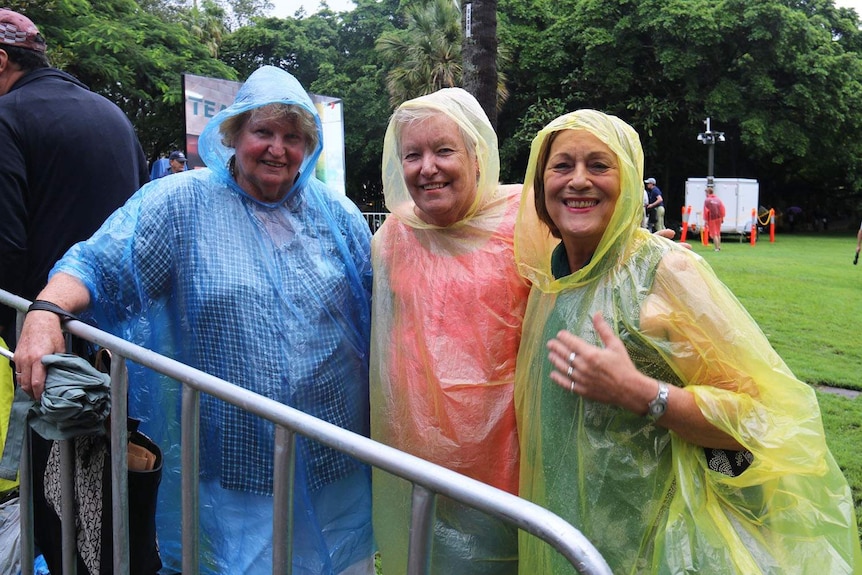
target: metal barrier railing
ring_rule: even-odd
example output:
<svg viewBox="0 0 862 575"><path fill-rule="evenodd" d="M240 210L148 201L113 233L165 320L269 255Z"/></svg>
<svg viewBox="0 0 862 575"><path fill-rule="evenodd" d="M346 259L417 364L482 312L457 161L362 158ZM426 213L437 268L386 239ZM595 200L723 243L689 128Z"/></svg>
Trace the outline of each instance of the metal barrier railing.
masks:
<svg viewBox="0 0 862 575"><path fill-rule="evenodd" d="M389 214L388 212L363 212L363 215L370 229L372 234L376 232L383 223Z"/></svg>
<svg viewBox="0 0 862 575"><path fill-rule="evenodd" d="M273 574L291 573L291 561L294 437L298 433L411 482L413 486L413 500L408 553L408 575L423 575L428 572L433 530L434 499L442 495L501 519L547 542L569 561L579 574L610 575L612 571L594 546L574 527L552 512L528 501L450 470L349 431L77 321L68 321L63 326L68 332L112 351L112 420L126 420L127 378L125 360L130 360L177 380L183 387L181 412L182 510L182 573L199 573L198 515L199 419L200 393L206 393L275 423L273 518ZM21 526L21 565L23 575L33 574L33 521L29 446L25 440L20 476ZM127 501L127 431L124 425L113 425L111 432L112 497L114 502ZM128 511L125 505L114 505L114 573L128 573ZM75 562L74 518L63 516L63 573L74 573ZM17 309L19 330L29 301L0 289L0 304ZM61 458L61 478L70 480L72 464L70 458ZM63 509L72 509L70 487L62 493Z"/></svg>

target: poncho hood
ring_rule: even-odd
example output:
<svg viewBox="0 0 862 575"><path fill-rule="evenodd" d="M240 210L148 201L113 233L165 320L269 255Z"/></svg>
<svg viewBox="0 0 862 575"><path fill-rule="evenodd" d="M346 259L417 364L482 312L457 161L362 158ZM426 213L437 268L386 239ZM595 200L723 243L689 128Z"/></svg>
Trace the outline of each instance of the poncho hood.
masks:
<svg viewBox="0 0 862 575"><path fill-rule="evenodd" d="M542 290L555 292L590 281L598 276L601 271L621 257L626 243L635 235L649 236L640 226L643 209L643 152L638 134L627 124L619 118L593 110L580 110L558 117L543 128L533 140L521 198L521 209L516 226L515 237L516 258L521 274ZM557 281L551 272L551 253L561 240L553 236L546 225L536 225L538 218L534 205L535 183L539 156L547 139L555 132L569 130L585 130L596 136L612 150L619 160L621 192L609 224L590 262L578 271Z"/></svg>
<svg viewBox="0 0 862 575"><path fill-rule="evenodd" d="M272 104L292 104L302 107L314 117L317 128L318 144L311 154L307 154L300 168L300 173L290 190L278 204L282 203L300 190L313 175L315 166L322 150L323 135L321 120L311 99L296 78L284 70L271 66L263 66L250 75L239 91L233 104L219 112L205 127L199 139L199 153L205 164L220 178L227 182L233 188L251 198L251 196L241 189L229 172L228 162L235 153L235 149L227 146L222 142L221 125L228 119L256 108Z"/></svg>
<svg viewBox="0 0 862 575"><path fill-rule="evenodd" d="M506 208L506 192L498 187L500 169L497 136L484 111L472 95L460 88L448 88L402 103L398 109L425 109L438 111L457 123L465 137L469 138L475 146L479 172L476 196L464 217L448 228L461 228L467 226L484 227L488 218L498 218ZM423 221L414 213L415 204L406 185L400 154L400 127L397 122L390 122L385 135L382 165L384 192L386 207L396 217L410 227L425 229L434 229L440 227Z"/></svg>

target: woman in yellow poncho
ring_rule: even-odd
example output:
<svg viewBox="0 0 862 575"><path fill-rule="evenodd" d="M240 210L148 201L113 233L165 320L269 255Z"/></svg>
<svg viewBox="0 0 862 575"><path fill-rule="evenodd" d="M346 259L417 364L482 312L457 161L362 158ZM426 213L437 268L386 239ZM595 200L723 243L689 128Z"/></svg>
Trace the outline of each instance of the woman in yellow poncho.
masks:
<svg viewBox="0 0 862 575"><path fill-rule="evenodd" d="M541 130L533 142L515 234L518 269L533 285L526 314L516 376L516 406L521 446L520 495L551 509L580 529L598 548L615 574L654 573L775 574L860 573L862 561L851 492L825 443L818 405L812 389L795 378L743 307L697 254L641 230L643 153L637 133L620 119L590 110L582 110L559 117ZM535 538L521 536L520 573L573 573L565 560ZM535 226L536 213L545 225Z"/></svg>
<svg viewBox="0 0 862 575"><path fill-rule="evenodd" d="M496 134L477 101L464 90L453 87L403 103L393 115L386 134L383 158L384 195L391 215L372 239L373 286L371 368L372 438L506 491L517 494L518 448L513 395L515 364L528 289L514 265L513 234L521 186L499 186L499 162ZM430 571L444 575L513 574L517 572L517 530L511 525L441 497L438 501ZM408 484L376 469L373 482L373 522L385 575L406 573L411 493Z"/></svg>

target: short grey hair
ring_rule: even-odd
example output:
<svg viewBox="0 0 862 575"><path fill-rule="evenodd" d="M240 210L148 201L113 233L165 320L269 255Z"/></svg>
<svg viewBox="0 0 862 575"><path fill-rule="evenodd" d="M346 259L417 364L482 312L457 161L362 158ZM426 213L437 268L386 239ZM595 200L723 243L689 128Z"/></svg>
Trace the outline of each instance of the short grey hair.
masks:
<svg viewBox="0 0 862 575"><path fill-rule="evenodd" d="M304 108L294 104L273 103L246 111L231 117L223 121L219 128L222 138L222 143L229 148L235 148L234 142L246 123L252 119L258 120L293 121L306 138L306 155L311 154L317 147L319 140L318 127L314 116Z"/></svg>
<svg viewBox="0 0 862 575"><path fill-rule="evenodd" d="M459 123L440 110L429 107L401 107L394 112L391 119L394 129L395 139L397 148L396 152L399 159L402 157L402 133L404 128L438 115L443 115L453 121L457 126L468 155L472 158L476 158L477 143L463 128Z"/></svg>

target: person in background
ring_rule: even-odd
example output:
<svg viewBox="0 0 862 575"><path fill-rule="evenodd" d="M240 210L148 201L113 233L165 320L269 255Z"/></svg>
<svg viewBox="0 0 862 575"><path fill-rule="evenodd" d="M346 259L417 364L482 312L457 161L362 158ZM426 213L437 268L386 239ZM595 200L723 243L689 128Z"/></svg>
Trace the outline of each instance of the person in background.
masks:
<svg viewBox="0 0 862 575"><path fill-rule="evenodd" d="M589 109L560 116L541 130L533 141L515 233L516 262L532 286L523 328L515 384L521 458L520 495L562 516L593 542L614 573L852 574L862 571L862 557L851 491L827 446L814 390L793 376L749 314L699 255L640 229L643 154L638 134L620 119ZM530 536L520 537L521 574L575 572L552 548Z"/></svg>
<svg viewBox="0 0 862 575"><path fill-rule="evenodd" d="M703 208L703 212L709 236L713 239L714 247L715 251L721 251L721 228L726 212L725 207L721 199L715 195L713 186L707 186L706 191L706 196Z"/></svg>
<svg viewBox="0 0 862 575"><path fill-rule="evenodd" d="M649 193L645 188L643 191L643 216L641 226L646 229L649 229L649 212L647 207L649 203Z"/></svg>
<svg viewBox="0 0 862 575"><path fill-rule="evenodd" d="M657 187L655 179L651 177L644 180L649 196L649 202L647 205L647 213L651 212L650 221L654 223L654 228L650 231L660 231L665 229L664 219L665 209L661 190Z"/></svg>
<svg viewBox="0 0 862 575"><path fill-rule="evenodd" d="M854 265L858 265L859 254L862 249L862 226L860 226L860 230L857 233L857 243L855 255L854 260Z"/></svg>
<svg viewBox="0 0 862 575"><path fill-rule="evenodd" d="M46 41L34 23L23 14L0 8L0 288L30 300L45 286L50 268L70 246L94 233L107 217L148 180L146 158L129 119L117 105L90 90L72 75L50 66ZM60 521L44 499L43 479L51 444L35 433L31 435L34 487L33 492L34 538L53 572L60 573ZM0 305L0 344L15 350L16 338L15 310ZM6 428L14 384L6 370L0 371L0 409L7 413L2 426ZM0 501L16 495L17 481L0 480ZM78 572L83 573L84 564L79 561Z"/></svg>
<svg viewBox="0 0 862 575"><path fill-rule="evenodd" d="M476 98L460 88L447 88L403 103L391 117L385 138L382 164L385 201L391 213L371 241L374 272L371 359L372 438L511 493L517 494L518 446L513 398L515 360L529 287L516 271L513 249L513 230L521 186L499 184L499 159L496 134ZM444 575L513 574L517 572L517 528L444 497L438 497L430 573ZM394 476L374 471L374 525L384 575L406 573L411 498L410 485Z"/></svg>
<svg viewBox="0 0 862 575"><path fill-rule="evenodd" d="M187 160L183 152L179 151L173 151L169 156L170 173L175 174L180 173L187 170Z"/></svg>
<svg viewBox="0 0 862 575"><path fill-rule="evenodd" d="M201 156L208 167L159 179L143 187L88 240L75 245L53 269L50 281L38 297L75 312L89 312L101 328L174 359L356 433L368 435L368 348L370 337L370 230L355 205L314 178L314 167L322 150L322 124L313 104L298 80L283 70L265 65L247 78L233 103L210 120L200 137ZM202 393L200 408L200 516L202 573L272 574L274 426L250 413ZM304 437L297 437L294 492L293 573L301 575L372 575L373 569L370 468L351 457ZM166 377L130 366L130 415L142 420L141 429L163 449L164 465L157 512L159 546L167 571L181 569L180 386ZM38 399L45 383L41 356L63 349L59 318L51 312L32 311L27 315L17 353L21 387Z"/></svg>
<svg viewBox="0 0 862 575"><path fill-rule="evenodd" d="M91 235L108 216L148 180L146 159L131 122L115 104L95 93L69 74L50 66L46 42L33 22L18 12L2 9L0 13L0 288L31 300L44 286L51 267L71 245ZM14 349L14 310L0 305L0 333Z"/></svg>

